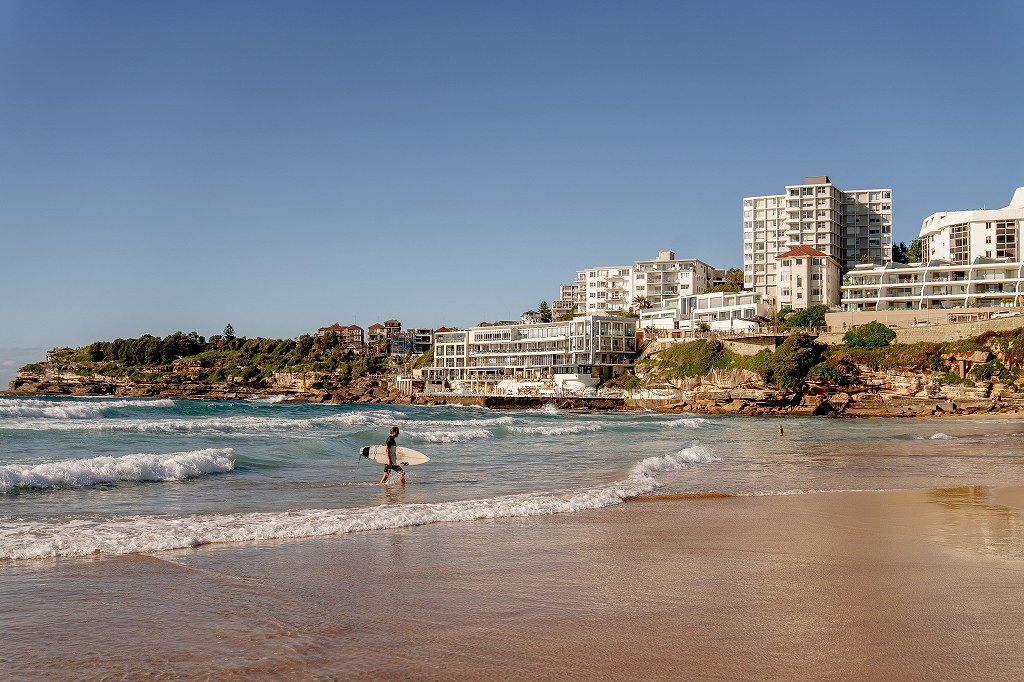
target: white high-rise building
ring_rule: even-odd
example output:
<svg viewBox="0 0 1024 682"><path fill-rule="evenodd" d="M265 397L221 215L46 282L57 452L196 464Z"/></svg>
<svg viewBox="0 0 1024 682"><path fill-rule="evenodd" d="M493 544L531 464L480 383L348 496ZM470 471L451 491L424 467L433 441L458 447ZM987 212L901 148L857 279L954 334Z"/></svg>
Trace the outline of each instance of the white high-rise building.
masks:
<svg viewBox="0 0 1024 682"><path fill-rule="evenodd" d="M802 185L786 186L785 194L743 198L744 248L744 287L774 297L780 283L778 256L801 246L808 246L829 256L839 263L844 272L861 263L869 262L880 265L892 259L892 189L843 190L834 185L828 176L809 176ZM828 297L838 300L838 289Z"/></svg>
<svg viewBox="0 0 1024 682"><path fill-rule="evenodd" d="M633 268L633 298L643 296L652 308L660 307L665 300L702 294L712 285L715 268L697 259L676 259L674 251L660 251L655 259L636 262Z"/></svg>
<svg viewBox="0 0 1024 682"><path fill-rule="evenodd" d="M846 274L842 288L842 305L847 312L1002 307L1024 305L1024 261L1019 248L1024 235L1024 186L1016 189L1009 205L1004 208L935 213L924 219L920 233L922 262L908 264L890 263L880 267L862 264Z"/></svg>
<svg viewBox="0 0 1024 682"><path fill-rule="evenodd" d="M712 284L714 267L697 259L676 259L673 250L660 251L654 259L639 261L630 266L618 266L591 268L577 272L576 313L589 315L625 311L634 306L635 298L642 295L653 308L660 307L665 300L692 296L705 292Z"/></svg>

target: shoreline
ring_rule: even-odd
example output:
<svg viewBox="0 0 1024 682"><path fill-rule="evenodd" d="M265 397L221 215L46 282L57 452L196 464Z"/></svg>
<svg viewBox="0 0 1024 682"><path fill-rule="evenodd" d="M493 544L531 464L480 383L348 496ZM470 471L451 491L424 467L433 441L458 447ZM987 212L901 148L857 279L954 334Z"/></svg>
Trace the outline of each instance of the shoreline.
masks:
<svg viewBox="0 0 1024 682"><path fill-rule="evenodd" d="M740 398L715 401L699 400L692 403L673 399L647 399L596 397L522 396L425 396L352 400L334 400L329 396L293 396L271 391L244 391L230 394L194 395L163 391L141 394L90 394L2 391L0 397L18 399L47 398L120 398L231 401L255 400L281 397L279 404L307 404L425 406L457 405L482 407L495 410L540 409L550 405L562 410L596 410L649 411L679 414L755 416L769 418L802 417L826 417L836 419L887 418L947 419L951 418L974 419L993 417L1004 419L1024 419L1024 404L1006 403L990 399L961 401L953 399L892 396L893 404L875 403L868 406L850 406L849 402L836 406L830 404L827 396L796 393L782 406L767 406Z"/></svg>
<svg viewBox="0 0 1024 682"><path fill-rule="evenodd" d="M653 679L928 679L962 677L1014 679L1024 663L1016 635L1024 615L1024 511L1024 487L818 493L790 496L641 500L596 510L550 516L443 524L330 538L211 546L152 554L0 566L0 594L10 606L0 618L10 636L2 647L7 661L52 679L165 673L179 679L274 677L368 679ZM117 602L118 617L97 622L95 614Z"/></svg>

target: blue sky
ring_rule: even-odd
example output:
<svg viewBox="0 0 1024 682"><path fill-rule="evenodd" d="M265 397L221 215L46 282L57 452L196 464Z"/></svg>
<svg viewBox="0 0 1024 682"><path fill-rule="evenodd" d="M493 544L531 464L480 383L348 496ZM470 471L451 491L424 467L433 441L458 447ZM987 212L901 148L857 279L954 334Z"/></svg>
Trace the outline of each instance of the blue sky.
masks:
<svg viewBox="0 0 1024 682"><path fill-rule="evenodd" d="M881 3L640 2L342 2L145 2L0 0L0 383L49 347L184 330L212 336L230 322L240 336L293 337L337 321L364 325L394 317L409 326L463 325L512 316L552 298L577 269L649 258L663 248L725 268L741 265L741 197L778 192L808 175L828 174L842 188L893 187L895 239L909 242L932 211L1003 206L1023 180L1021 7L1014 1Z"/></svg>

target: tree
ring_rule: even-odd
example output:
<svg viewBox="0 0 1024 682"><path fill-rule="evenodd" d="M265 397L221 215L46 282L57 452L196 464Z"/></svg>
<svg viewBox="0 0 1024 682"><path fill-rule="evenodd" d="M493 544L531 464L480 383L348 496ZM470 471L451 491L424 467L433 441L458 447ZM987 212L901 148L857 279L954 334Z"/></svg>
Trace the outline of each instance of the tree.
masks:
<svg viewBox="0 0 1024 682"><path fill-rule="evenodd" d="M229 323L225 326L222 337L226 340L232 340L236 338L234 330L232 325Z"/></svg>
<svg viewBox="0 0 1024 682"><path fill-rule="evenodd" d="M743 290L744 284L744 274L742 270L738 268L729 268L725 274L725 283L717 285L708 289L707 293L720 292L739 292Z"/></svg>
<svg viewBox="0 0 1024 682"><path fill-rule="evenodd" d="M844 335L843 340L848 347L874 348L888 346L897 336L893 330L875 320L847 331Z"/></svg>
<svg viewBox="0 0 1024 682"><path fill-rule="evenodd" d="M914 239L907 250L906 254L907 262L910 263L915 263L922 262L923 259L921 239Z"/></svg>
<svg viewBox="0 0 1024 682"><path fill-rule="evenodd" d="M824 345L816 343L813 337L803 334L793 334L786 339L770 357L766 379L772 383L782 388L793 389L797 388L804 382L809 370L820 362L826 349Z"/></svg>
<svg viewBox="0 0 1024 682"><path fill-rule="evenodd" d="M904 242L893 243L893 254L892 258L893 262L902 263L916 263L922 261L921 244L920 239L914 239L909 246Z"/></svg>
<svg viewBox="0 0 1024 682"><path fill-rule="evenodd" d="M803 310L793 311L785 317L784 323L787 328L821 327L825 326L825 315L828 311L828 306L819 304Z"/></svg>
<svg viewBox="0 0 1024 682"><path fill-rule="evenodd" d="M539 318L542 323L551 322L553 318L552 311L547 301L542 300L537 307Z"/></svg>
<svg viewBox="0 0 1024 682"><path fill-rule="evenodd" d="M650 301L646 296L642 295L636 295L633 300L634 307L638 310L647 310L653 307Z"/></svg>

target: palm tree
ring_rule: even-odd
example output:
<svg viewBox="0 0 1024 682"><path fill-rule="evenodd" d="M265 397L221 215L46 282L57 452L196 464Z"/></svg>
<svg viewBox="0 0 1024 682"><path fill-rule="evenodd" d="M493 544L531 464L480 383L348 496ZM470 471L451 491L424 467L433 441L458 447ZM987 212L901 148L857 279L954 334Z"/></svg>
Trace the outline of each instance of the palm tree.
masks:
<svg viewBox="0 0 1024 682"><path fill-rule="evenodd" d="M643 295L638 295L634 297L633 302L634 306L639 310L646 310L652 308L652 305L647 297Z"/></svg>

